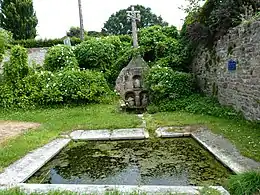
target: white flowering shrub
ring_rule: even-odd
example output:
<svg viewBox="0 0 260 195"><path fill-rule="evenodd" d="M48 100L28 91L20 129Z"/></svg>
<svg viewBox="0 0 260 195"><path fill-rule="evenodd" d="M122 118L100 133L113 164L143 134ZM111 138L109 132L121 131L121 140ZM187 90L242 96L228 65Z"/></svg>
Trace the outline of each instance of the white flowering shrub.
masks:
<svg viewBox="0 0 260 195"><path fill-rule="evenodd" d="M110 88L109 88L105 79L102 73L88 70L80 71L79 68L67 68L60 71L55 72L47 71L34 72L22 79L17 85L13 86L5 84L0 85L0 108L17 108L15 107L24 108L39 107L56 105L61 104L66 104L70 103L74 104L91 103L98 103L103 101L107 97L111 94Z"/></svg>
<svg viewBox="0 0 260 195"><path fill-rule="evenodd" d="M180 98L184 96L188 96L192 94L194 89L194 80L192 74L182 72L174 71L170 68L166 67L162 67L157 65L151 68L148 75L146 76L145 81L148 87L149 91L151 97L153 102L155 103L168 99L168 100L172 99L176 99Z"/></svg>
<svg viewBox="0 0 260 195"><path fill-rule="evenodd" d="M57 80L58 80L57 84L60 91L62 95L63 101L63 102L70 103L89 103L93 102L97 103L101 102L104 98L104 97L108 96L111 92L105 79L103 73L95 71L87 70L80 71L79 69L67 69L65 70L60 72L56 74Z"/></svg>
<svg viewBox="0 0 260 195"><path fill-rule="evenodd" d="M78 67L78 63L74 53L72 47L64 45L58 45L50 48L47 53L45 58L44 65L45 70L55 72L53 71L58 71L62 69L63 68L68 68L66 67L72 68L76 68Z"/></svg>
<svg viewBox="0 0 260 195"><path fill-rule="evenodd" d="M79 64L80 68L90 69L93 70L102 71L105 75L105 77L109 84L114 87L115 82L118 75L121 70L126 64L120 64L120 66L116 63L119 58L128 50L126 49L131 49L130 43L122 41L119 36L108 36L110 37L98 38L92 38L76 46L74 51Z"/></svg>

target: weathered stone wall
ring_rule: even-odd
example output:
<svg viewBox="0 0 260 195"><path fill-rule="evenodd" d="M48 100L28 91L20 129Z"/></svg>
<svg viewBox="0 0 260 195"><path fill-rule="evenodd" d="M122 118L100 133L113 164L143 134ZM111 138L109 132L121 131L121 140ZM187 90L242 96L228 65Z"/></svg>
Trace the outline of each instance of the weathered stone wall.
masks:
<svg viewBox="0 0 260 195"><path fill-rule="evenodd" d="M29 49L28 50L28 60L29 64L32 64L34 61L37 65L38 64L42 65L44 61L45 56L47 52L48 48L31 48ZM2 72L3 68L3 64L5 61L9 61L10 56L9 55L9 51L6 52L8 53L6 53L3 61L0 65L0 73Z"/></svg>
<svg viewBox="0 0 260 195"><path fill-rule="evenodd" d="M218 44L211 51L207 49L201 49L196 59L195 58L192 65L193 71L196 75L198 83L202 90L208 94L217 96L221 104L233 106L237 111L242 111L246 118L252 120L260 120L260 20L244 24L243 24L229 31L229 33L216 43ZM228 71L228 61L232 59L237 62L237 69L234 71Z"/></svg>

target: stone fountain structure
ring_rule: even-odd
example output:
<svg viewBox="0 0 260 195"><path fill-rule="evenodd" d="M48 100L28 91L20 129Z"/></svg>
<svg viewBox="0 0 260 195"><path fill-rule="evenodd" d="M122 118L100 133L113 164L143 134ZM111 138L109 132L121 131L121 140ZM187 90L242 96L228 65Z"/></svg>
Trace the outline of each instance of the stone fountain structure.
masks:
<svg viewBox="0 0 260 195"><path fill-rule="evenodd" d="M147 72L149 68L145 61L144 61L140 55L135 55L132 59L128 65L124 68L123 68L118 77L116 83L116 90L120 95L122 99L121 107L124 108L140 109L144 109L147 107L149 98L148 97L148 92L144 84L144 76L146 72ZM134 48L138 48L137 28L136 21L140 21L140 11L135 11L134 7L132 5L132 10L127 12L128 14L128 19L132 21L132 26L133 46Z"/></svg>

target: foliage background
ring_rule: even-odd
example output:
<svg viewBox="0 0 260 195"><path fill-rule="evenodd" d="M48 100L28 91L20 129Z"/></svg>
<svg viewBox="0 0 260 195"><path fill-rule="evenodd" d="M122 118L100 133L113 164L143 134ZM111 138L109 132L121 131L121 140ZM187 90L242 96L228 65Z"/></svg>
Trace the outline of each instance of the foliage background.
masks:
<svg viewBox="0 0 260 195"><path fill-rule="evenodd" d="M127 11L131 11L131 6L126 9L123 9L111 15L107 22L105 22L104 26L102 29L102 33L104 34L113 35L130 34L132 29L130 21L127 21ZM148 27L156 25L166 26L169 24L163 20L161 16L156 16L153 12L152 14L151 8L147 8L141 5L135 5L135 10L137 10L141 12L141 21L137 23L138 28L141 28Z"/></svg>
<svg viewBox="0 0 260 195"><path fill-rule="evenodd" d="M33 1L31 0L1 0L0 3L1 7L0 18L0 26L4 29L9 31L13 33L13 38L17 40L22 39L31 39L36 37L36 27L38 23L38 18L37 20L36 14L33 7Z"/></svg>

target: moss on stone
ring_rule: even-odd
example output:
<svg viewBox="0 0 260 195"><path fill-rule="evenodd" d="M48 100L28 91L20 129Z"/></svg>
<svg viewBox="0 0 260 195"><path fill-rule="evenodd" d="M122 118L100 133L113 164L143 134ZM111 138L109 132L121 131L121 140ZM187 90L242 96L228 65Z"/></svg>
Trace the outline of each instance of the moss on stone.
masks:
<svg viewBox="0 0 260 195"><path fill-rule="evenodd" d="M231 172L224 167L210 154L205 150L194 140L190 138L182 138L178 139L165 139L145 141L135 141L91 142L73 143L65 149L31 178L27 183L66 183L89 184L109 184L142 185L151 185L149 184L160 185L221 185L231 173Z"/></svg>

